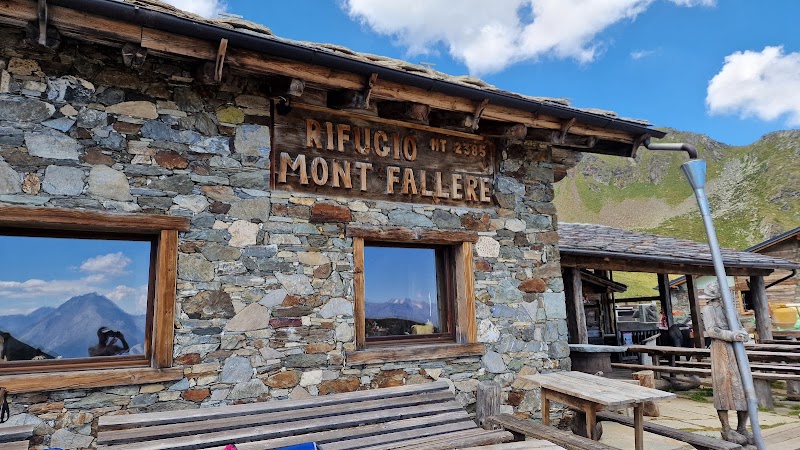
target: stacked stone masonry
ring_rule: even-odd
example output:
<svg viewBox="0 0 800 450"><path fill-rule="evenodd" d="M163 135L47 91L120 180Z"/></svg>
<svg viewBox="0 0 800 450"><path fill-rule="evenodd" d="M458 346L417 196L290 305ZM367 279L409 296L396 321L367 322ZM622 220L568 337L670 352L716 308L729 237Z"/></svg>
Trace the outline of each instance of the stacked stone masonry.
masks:
<svg viewBox="0 0 800 450"><path fill-rule="evenodd" d="M498 143L494 206L485 210L291 194L269 189L270 121L268 86L261 78L228 72L220 85L202 85L193 78L195 66L150 56L138 71L124 67L119 49L66 40L56 53L26 41L22 31L0 28L0 204L175 215L191 218L191 230L180 235L174 353L176 366L184 368L185 378L175 383L12 395L12 424L35 423L34 447L91 448L99 415L184 409L244 402L276 400L447 379L465 407L473 405L480 380L500 381L505 411L538 415L539 394L516 375L569 368L565 304L558 256L549 147L543 145ZM347 365L344 352L354 349L353 288L353 246L345 234L347 223L473 230L481 235L475 246L475 285L479 342L487 344L485 356L361 366Z"/></svg>

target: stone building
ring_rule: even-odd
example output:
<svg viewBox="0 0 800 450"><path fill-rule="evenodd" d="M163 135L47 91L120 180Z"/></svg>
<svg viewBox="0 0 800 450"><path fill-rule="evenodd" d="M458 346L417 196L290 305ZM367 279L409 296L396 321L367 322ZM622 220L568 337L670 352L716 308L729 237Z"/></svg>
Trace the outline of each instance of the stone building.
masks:
<svg viewBox="0 0 800 450"><path fill-rule="evenodd" d="M573 108L560 99L533 98L505 92L474 78L449 76L424 67L328 45L295 42L275 37L265 27L235 19L204 20L151 0L50 2L43 13L32 0L9 0L0 9L0 238L53 239L30 264L24 248L2 262L5 268L27 264L30 271L65 254L61 241L96 246L145 245L140 260L112 250L66 269L89 274L79 279L89 290L103 279L94 270L104 262L109 275L143 278L141 299L114 289L79 292L65 302L17 311L9 335L36 355L0 361L0 384L10 390L11 424L36 423L35 447L93 448L97 418L106 414L184 409L241 402L266 401L448 379L462 404L473 405L478 381L492 379L502 383L504 410L536 415L539 395L515 379L518 374L569 369L568 335L552 184L586 152L631 156L645 137L663 135L643 122L619 118L608 112ZM15 288L44 293L49 279L10 279L7 273L0 277L0 316L8 316ZM124 331L96 311L111 302L138 331ZM31 316L63 308L80 305L75 323ZM67 350L41 338L88 336ZM401 286L396 293L382 291L386 286Z"/></svg>

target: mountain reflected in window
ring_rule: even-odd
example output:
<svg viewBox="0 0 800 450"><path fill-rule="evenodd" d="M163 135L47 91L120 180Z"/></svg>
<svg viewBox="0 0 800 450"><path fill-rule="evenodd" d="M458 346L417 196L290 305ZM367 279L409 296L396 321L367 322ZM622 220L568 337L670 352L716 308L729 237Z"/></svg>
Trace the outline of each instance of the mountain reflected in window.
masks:
<svg viewBox="0 0 800 450"><path fill-rule="evenodd" d="M366 246L364 250L365 300L365 334L367 338L439 334L446 332L445 308L440 297L440 278L437 273L437 250L433 248L418 248Z"/></svg>
<svg viewBox="0 0 800 450"><path fill-rule="evenodd" d="M61 238L0 235L0 362L144 354L147 319L152 241Z"/></svg>

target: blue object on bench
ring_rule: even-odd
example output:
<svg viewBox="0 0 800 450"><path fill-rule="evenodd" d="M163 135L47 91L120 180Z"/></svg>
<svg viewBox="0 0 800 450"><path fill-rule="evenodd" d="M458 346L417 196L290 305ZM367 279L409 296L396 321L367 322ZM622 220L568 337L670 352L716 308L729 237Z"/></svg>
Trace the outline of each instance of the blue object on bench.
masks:
<svg viewBox="0 0 800 450"><path fill-rule="evenodd" d="M316 443L312 442L308 443L306 443L295 445L285 447L281 447L276 450L318 450Z"/></svg>

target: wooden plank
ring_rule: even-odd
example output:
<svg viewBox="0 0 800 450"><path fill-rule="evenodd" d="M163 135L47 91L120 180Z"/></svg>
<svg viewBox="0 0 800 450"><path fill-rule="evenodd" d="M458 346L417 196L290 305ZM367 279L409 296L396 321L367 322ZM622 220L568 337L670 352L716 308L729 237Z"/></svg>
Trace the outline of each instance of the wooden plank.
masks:
<svg viewBox="0 0 800 450"><path fill-rule="evenodd" d="M346 361L347 365L379 364L396 361L422 361L470 356L482 356L485 352L485 345L481 343L462 344L458 343L449 343L435 344L428 344L393 346L371 347L360 351L346 352Z"/></svg>
<svg viewBox="0 0 800 450"><path fill-rule="evenodd" d="M645 387L629 384L618 380L600 377L580 372L570 371L572 372L555 372L544 374L522 376L546 389L572 397L606 406L615 406L646 401L654 401L674 398L675 394Z"/></svg>
<svg viewBox="0 0 800 450"><path fill-rule="evenodd" d="M183 217L147 214L120 214L104 212L58 208L11 206L0 206L0 226L63 230L124 232L138 234L152 234L159 233L163 230L171 230L188 231L190 226L190 219Z"/></svg>
<svg viewBox="0 0 800 450"><path fill-rule="evenodd" d="M295 400L285 400L278 402L263 402L192 410L172 411L133 414L129 415L101 416L98 420L98 430L108 430L176 423L182 423L200 420L207 420L244 415L291 410L297 410L321 406L342 404L379 399L387 399L434 392L450 391L447 383L443 381L390 388L376 389Z"/></svg>
<svg viewBox="0 0 800 450"><path fill-rule="evenodd" d="M784 352L793 353L800 352L800 346L793 345L777 344L764 344L746 343L745 348L749 351L772 352Z"/></svg>
<svg viewBox="0 0 800 450"><path fill-rule="evenodd" d="M293 412L289 411L274 414L275 417L281 416L281 420L265 425L252 426L240 419L233 418L244 428L228 429L221 431L203 432L202 434L186 435L156 440L131 442L112 446L117 450L174 450L193 449L202 446L221 445L232 442L244 442L311 432L350 427L366 424L391 421L464 409L454 400L446 403L395 408L383 412L379 411L358 412L345 414L349 405L337 405L333 407L339 412L325 422L316 417L311 419L286 422ZM111 435L120 431L116 431L103 435L104 442L111 439ZM202 425L203 421L196 424Z"/></svg>
<svg viewBox="0 0 800 450"><path fill-rule="evenodd" d="M152 344L153 350L153 358L152 363L155 368L164 368L171 367L173 362L175 299L177 275L178 241L178 230L163 230L160 235L156 266L156 279L153 336Z"/></svg>
<svg viewBox="0 0 800 450"><path fill-rule="evenodd" d="M168 369L134 368L120 369L87 370L71 372L43 373L35 373L20 375L7 375L2 378L3 387L7 388L10 394L22 393L103 387L127 385L137 385L179 380L183 378L183 368Z"/></svg>
<svg viewBox="0 0 800 450"><path fill-rule="evenodd" d="M644 353L660 355L681 355L710 357L710 350L703 348L690 348L657 346L631 345L627 347L629 352L638 353ZM800 362L800 353L794 352L777 352L753 350L747 350L748 357L752 361L787 362Z"/></svg>
<svg viewBox="0 0 800 450"><path fill-rule="evenodd" d="M342 440L346 440L369 436L374 436L395 431L412 430L419 433L425 433L427 428L442 424L449 424L462 423L466 427L477 427L464 410L460 411L420 417L370 425L366 425L343 429L295 435L267 440L252 441L245 443L237 443L237 450L261 450L277 448L309 442L315 442L319 444L334 443ZM210 450L224 450L224 446L208 448Z"/></svg>
<svg viewBox="0 0 800 450"><path fill-rule="evenodd" d="M751 370L771 372L783 372L793 374L800 374L800 366L793 364L769 364L751 363L750 366ZM711 361L676 361L675 364L679 366L702 368L711 368Z"/></svg>
<svg viewBox="0 0 800 450"><path fill-rule="evenodd" d="M215 61L218 47L211 43L211 42L154 29L142 27L141 34L140 45L144 48L167 54L177 54L188 57L205 60Z"/></svg>
<svg viewBox="0 0 800 450"><path fill-rule="evenodd" d="M353 237L353 244L354 270L354 322L356 345L356 350L363 350L365 347L365 290L364 264L364 239L361 237Z"/></svg>
<svg viewBox="0 0 800 450"><path fill-rule="evenodd" d="M564 448L546 440L525 440L527 441L505 443L485 446L465 448L459 450L536 450L540 449L553 450L564 449Z"/></svg>
<svg viewBox="0 0 800 450"><path fill-rule="evenodd" d="M560 262L562 267L572 267L613 271L657 273L679 273L697 275L714 275L714 269L711 261L693 261L685 259L666 258L662 261L655 261L637 258L630 254L626 254L613 257L607 256L594 256L582 254L571 254L569 248L563 248L560 254L561 258ZM768 275L774 271L771 269L763 269L748 267L737 267L725 266L728 275L733 276Z"/></svg>
<svg viewBox="0 0 800 450"><path fill-rule="evenodd" d="M476 242L479 236L476 232L457 230L437 230L414 227L402 227L396 226L390 227L386 227L363 225L347 225L346 236L351 237L383 242L399 242L429 244L452 244L466 242L470 244Z"/></svg>
<svg viewBox="0 0 800 450"><path fill-rule="evenodd" d="M667 327L673 326L674 322L672 303L669 286L668 273L658 273L657 276L659 293L659 297L662 313L665 317Z"/></svg>
<svg viewBox="0 0 800 450"><path fill-rule="evenodd" d="M711 375L711 369L688 367L668 366L662 365L658 366L652 365L621 363L611 363L612 367L634 370L652 370L656 372L661 372L692 375L702 375L707 377ZM800 374L771 373L757 372L751 372L754 379L774 381L800 381Z"/></svg>
<svg viewBox="0 0 800 450"><path fill-rule="evenodd" d="M444 434L468 430L475 431L477 428L474 422L469 420L465 421L441 425L420 426L412 429L394 432L387 432L374 435L328 443L324 445L325 450L338 450L355 449L372 445L383 445L390 446L394 444L402 445L409 440L417 438L422 438L439 437Z"/></svg>
<svg viewBox="0 0 800 450"><path fill-rule="evenodd" d="M580 269L574 268L563 268L562 275L564 279L565 294L566 298L567 324L569 336L569 342L573 344L588 344L588 334L583 299L582 283Z"/></svg>
<svg viewBox="0 0 800 450"><path fill-rule="evenodd" d="M692 321L693 337L694 348L705 348L704 335L704 331L700 313L701 309L699 305L699 300L696 279L693 275L685 275L687 286L688 299Z"/></svg>
<svg viewBox="0 0 800 450"><path fill-rule="evenodd" d="M772 325L770 316L769 303L767 299L765 284L763 276L750 276L750 291L752 304L756 322L756 330L759 340L764 339L772 339Z"/></svg>
<svg viewBox="0 0 800 450"><path fill-rule="evenodd" d="M50 6L48 10L49 23L57 28L62 35L81 39L99 40L101 42L111 42L116 41L137 43L141 42L142 26L93 14L89 14L85 11L64 7Z"/></svg>
<svg viewBox="0 0 800 450"><path fill-rule="evenodd" d="M297 410L279 411L182 423L157 425L123 430L101 431L97 432L97 442L103 444L119 444L136 442L140 440L155 440L235 429L245 427L262 426L272 424L286 424L296 428L295 422L316 421L318 425L333 428L343 428L330 423L346 422L346 413L369 413L369 419L374 422L383 422L382 415L392 416L396 410L411 407L417 407L420 416L432 411L452 409L453 395L448 391L436 393L387 399L379 399L347 404L337 404Z"/></svg>
<svg viewBox="0 0 800 450"><path fill-rule="evenodd" d="M19 426L4 426L0 427L0 442L5 442L18 441L30 438L33 435L34 425L21 425Z"/></svg>
<svg viewBox="0 0 800 450"><path fill-rule="evenodd" d="M643 426L645 431L674 439L694 445L699 445L709 449L730 450L742 449L740 445L730 442L724 441L706 436L672 428L652 422L645 422ZM597 418L601 421L610 421L631 427L634 427L634 418L620 414L611 412L597 412Z"/></svg>
<svg viewBox="0 0 800 450"><path fill-rule="evenodd" d="M456 342L463 344L472 344L477 343L477 322L474 287L474 274L473 241L465 241L457 248L455 253L456 303Z"/></svg>
<svg viewBox="0 0 800 450"><path fill-rule="evenodd" d="M30 442L26 440L20 441L8 442L0 443L0 450L28 450Z"/></svg>
<svg viewBox="0 0 800 450"><path fill-rule="evenodd" d="M271 155L275 169L271 177L271 185L274 189L331 196L349 196L379 200L484 207L491 206L494 169L494 148L491 141L478 141L417 129L395 121L385 124L355 115L325 108L308 111L293 107L287 114L275 116L273 150Z"/></svg>
<svg viewBox="0 0 800 450"><path fill-rule="evenodd" d="M552 442L569 450L619 450L614 447L555 428L547 426L528 420L520 419L509 414L502 414L497 416L494 416L488 420L506 429L520 435L543 439Z"/></svg>
<svg viewBox="0 0 800 450"><path fill-rule="evenodd" d="M411 439L404 442L389 446L390 449L415 450L446 450L455 449L463 447L476 446L491 444L495 444L512 440L513 436L508 432L499 430L497 431L487 431L479 429L475 430L468 430L459 432L449 433L435 437ZM386 449L387 447L383 445L363 448L362 450L377 450Z"/></svg>

